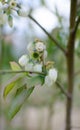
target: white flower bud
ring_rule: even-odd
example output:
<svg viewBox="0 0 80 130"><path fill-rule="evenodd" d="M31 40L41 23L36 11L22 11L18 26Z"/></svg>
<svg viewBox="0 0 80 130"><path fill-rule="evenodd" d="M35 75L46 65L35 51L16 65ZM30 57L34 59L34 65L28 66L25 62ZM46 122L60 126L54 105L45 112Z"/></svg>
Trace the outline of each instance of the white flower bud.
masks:
<svg viewBox="0 0 80 130"><path fill-rule="evenodd" d="M21 56L19 60L19 64L24 67L25 65L26 67L26 63L27 64L29 60L28 55L24 55L22 56Z"/></svg>
<svg viewBox="0 0 80 130"><path fill-rule="evenodd" d="M46 75L45 80L44 86L48 86L49 87L53 85L53 82L48 75L47 77Z"/></svg>
<svg viewBox="0 0 80 130"><path fill-rule="evenodd" d="M37 42L35 47L38 52L42 52L43 51L47 48L46 47L43 42Z"/></svg>
<svg viewBox="0 0 80 130"><path fill-rule="evenodd" d="M26 63L25 70L28 71L33 71L33 63L28 63L27 65Z"/></svg>
<svg viewBox="0 0 80 130"><path fill-rule="evenodd" d="M55 81L56 83L57 75L57 70L53 68L54 69L50 69L48 75L45 77L45 81L44 86L52 86Z"/></svg>
<svg viewBox="0 0 80 130"><path fill-rule="evenodd" d="M49 75L48 73L50 79L54 82L57 80L57 70L53 68L54 69L50 69L49 71Z"/></svg>
<svg viewBox="0 0 80 130"><path fill-rule="evenodd" d="M18 15L23 17L27 17L28 16L28 12L25 10L21 9L17 11Z"/></svg>
<svg viewBox="0 0 80 130"><path fill-rule="evenodd" d="M34 71L38 72L42 72L42 64L36 64L34 67Z"/></svg>

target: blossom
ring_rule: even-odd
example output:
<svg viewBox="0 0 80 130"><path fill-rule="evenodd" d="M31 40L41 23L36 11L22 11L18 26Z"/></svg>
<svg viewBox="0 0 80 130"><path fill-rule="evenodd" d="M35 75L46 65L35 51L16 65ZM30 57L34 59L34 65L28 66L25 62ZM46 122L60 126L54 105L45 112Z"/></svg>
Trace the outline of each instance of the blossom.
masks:
<svg viewBox="0 0 80 130"><path fill-rule="evenodd" d="M38 72L42 72L42 64L36 64L34 67L34 71Z"/></svg>
<svg viewBox="0 0 80 130"><path fill-rule="evenodd" d="M35 46L35 49L39 52L41 52L45 50L46 48L43 42L37 42Z"/></svg>
<svg viewBox="0 0 80 130"><path fill-rule="evenodd" d="M49 76L45 76L45 81L44 86L48 86L48 87L53 85L53 81L51 80Z"/></svg>
<svg viewBox="0 0 80 130"><path fill-rule="evenodd" d="M49 74L48 74L50 79L54 82L56 81L57 77L57 70L54 68L49 70Z"/></svg>
<svg viewBox="0 0 80 130"><path fill-rule="evenodd" d="M13 8L17 6L17 4L16 0L11 0L9 3L10 7Z"/></svg>
<svg viewBox="0 0 80 130"><path fill-rule="evenodd" d="M52 86L54 82L55 83L57 79L57 71L54 67L53 69L50 69L47 76L45 76L45 81L44 85L47 86Z"/></svg>
<svg viewBox="0 0 80 130"><path fill-rule="evenodd" d="M27 64L29 60L28 55L24 55L20 57L19 60L19 64L24 67L25 65L26 67L26 63Z"/></svg>

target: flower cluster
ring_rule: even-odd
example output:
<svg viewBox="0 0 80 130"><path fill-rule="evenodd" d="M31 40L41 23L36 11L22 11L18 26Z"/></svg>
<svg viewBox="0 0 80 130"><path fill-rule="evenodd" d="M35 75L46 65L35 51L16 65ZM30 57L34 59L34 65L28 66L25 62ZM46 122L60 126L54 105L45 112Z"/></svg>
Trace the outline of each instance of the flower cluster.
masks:
<svg viewBox="0 0 80 130"><path fill-rule="evenodd" d="M22 68L26 71L33 72L44 73L45 77L44 81L44 85L48 86L52 86L55 81L56 83L57 77L57 71L54 67L53 65L55 64L51 61L46 62L47 54L46 46L42 41L36 40L33 42L28 44L27 48L28 52L28 54L24 55L22 55L19 59L19 63Z"/></svg>
<svg viewBox="0 0 80 130"><path fill-rule="evenodd" d="M22 10L20 3L17 2L17 0L1 0L0 3L0 25L4 25L7 21L10 27L14 26L13 25L13 21L12 12L15 11L16 11L18 15L23 17L27 17L28 14L26 10Z"/></svg>

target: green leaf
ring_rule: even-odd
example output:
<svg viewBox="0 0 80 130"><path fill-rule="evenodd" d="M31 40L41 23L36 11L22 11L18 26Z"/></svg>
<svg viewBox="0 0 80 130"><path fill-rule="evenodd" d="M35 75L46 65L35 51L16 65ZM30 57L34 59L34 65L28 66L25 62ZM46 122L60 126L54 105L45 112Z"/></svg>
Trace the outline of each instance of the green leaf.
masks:
<svg viewBox="0 0 80 130"><path fill-rule="evenodd" d="M13 27L13 18L10 14L8 17L8 23L10 27Z"/></svg>
<svg viewBox="0 0 80 130"><path fill-rule="evenodd" d="M17 88L15 96L16 96L20 93L21 93L22 90L27 88L26 87L25 85L21 86L23 87Z"/></svg>
<svg viewBox="0 0 80 130"><path fill-rule="evenodd" d="M20 112L19 111L26 99L30 96L34 89L34 87L30 87L32 88L25 89L20 92L15 98L10 107L8 113L8 118L11 119L18 113L16 112Z"/></svg>
<svg viewBox="0 0 80 130"><path fill-rule="evenodd" d="M5 87L3 94L3 97L6 98L6 97L11 91L14 87L18 80L19 80L24 76L22 75L18 74L10 80L9 81Z"/></svg>
<svg viewBox="0 0 80 130"><path fill-rule="evenodd" d="M16 62L12 61L14 62L10 62L11 69L14 71L18 71L22 69L20 67Z"/></svg>
<svg viewBox="0 0 80 130"><path fill-rule="evenodd" d="M41 86L44 82L44 76L40 75L36 76L35 76L28 78L27 79L27 85L30 87L41 84Z"/></svg>

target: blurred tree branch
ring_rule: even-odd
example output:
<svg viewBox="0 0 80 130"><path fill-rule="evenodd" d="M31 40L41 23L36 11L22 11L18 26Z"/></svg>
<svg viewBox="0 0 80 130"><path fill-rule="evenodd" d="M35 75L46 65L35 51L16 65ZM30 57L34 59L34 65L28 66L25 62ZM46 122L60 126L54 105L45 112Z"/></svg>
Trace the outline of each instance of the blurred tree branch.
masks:
<svg viewBox="0 0 80 130"><path fill-rule="evenodd" d="M56 81L56 84L61 91L66 97L71 98L71 95L65 91L65 90L62 85L61 85L59 81Z"/></svg>

